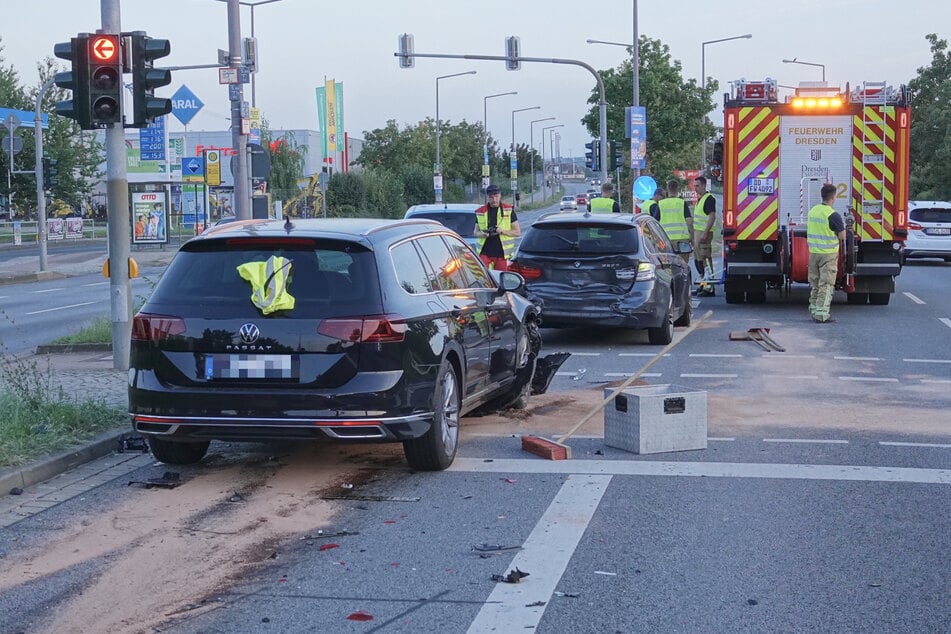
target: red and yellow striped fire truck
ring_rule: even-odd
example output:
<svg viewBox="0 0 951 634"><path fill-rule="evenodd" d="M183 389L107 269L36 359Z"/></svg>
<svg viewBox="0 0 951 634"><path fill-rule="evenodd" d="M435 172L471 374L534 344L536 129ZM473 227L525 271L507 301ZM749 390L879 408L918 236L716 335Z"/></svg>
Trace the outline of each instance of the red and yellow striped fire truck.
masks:
<svg viewBox="0 0 951 634"><path fill-rule="evenodd" d="M732 82L724 107L723 172L723 231L724 291L727 303L764 302L770 289L787 294L792 283L808 283L807 215L810 208L820 202L819 190L827 182L838 188L834 205L849 227L840 260L837 288L846 292L849 304L888 304L901 268L901 251L907 232L910 120L910 98L906 87L893 88L884 82L866 82L852 89L827 86L824 82L800 84L794 95L779 101L776 80Z"/></svg>

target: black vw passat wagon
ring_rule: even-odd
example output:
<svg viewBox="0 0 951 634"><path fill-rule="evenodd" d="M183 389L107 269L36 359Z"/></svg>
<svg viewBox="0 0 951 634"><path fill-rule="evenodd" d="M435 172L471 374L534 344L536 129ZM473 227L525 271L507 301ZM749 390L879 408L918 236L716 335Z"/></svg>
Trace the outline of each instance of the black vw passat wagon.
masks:
<svg viewBox="0 0 951 634"><path fill-rule="evenodd" d="M147 437L154 456L165 463L186 464L202 460L212 439L254 441L273 439L402 442L409 465L422 471L448 468L457 451L459 417L475 408L522 406L531 391L540 345L537 308L518 294L524 282L516 273L490 273L463 240L437 222L423 220L313 219L288 221L240 221L214 228L184 244L133 322L129 382L130 413L134 429Z"/></svg>

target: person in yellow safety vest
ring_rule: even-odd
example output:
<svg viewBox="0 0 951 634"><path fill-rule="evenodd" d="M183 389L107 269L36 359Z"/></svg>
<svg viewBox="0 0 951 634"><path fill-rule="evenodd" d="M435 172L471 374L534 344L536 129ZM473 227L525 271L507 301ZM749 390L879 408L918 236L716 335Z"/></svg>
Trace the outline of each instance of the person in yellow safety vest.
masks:
<svg viewBox="0 0 951 634"><path fill-rule="evenodd" d="M508 270L508 261L514 256L515 248L515 238L520 236L520 228L516 214L512 207L501 202L501 193L499 187L495 185L489 185L486 189L487 203L476 209L476 221L475 234L477 238L477 250L483 262L490 268L502 271Z"/></svg>
<svg viewBox="0 0 951 634"><path fill-rule="evenodd" d="M614 192L614 188L613 184L608 182L601 185L601 195L590 200L588 204L589 213L620 213L620 205L618 201L613 198Z"/></svg>
<svg viewBox="0 0 951 634"><path fill-rule="evenodd" d="M827 182L820 190L822 202L811 208L808 214L807 231L807 241L809 250L808 279L811 286L809 309L814 321L818 323L828 323L836 321L830 314L830 307L837 275L839 255L839 241L846 238L845 224L841 215L832 208L836 195L836 186Z"/></svg>
<svg viewBox="0 0 951 634"><path fill-rule="evenodd" d="M677 180L672 179L667 182L667 197L659 201L660 217L659 221L672 243L683 242L693 243L694 229L688 204L680 195L680 185ZM680 253L689 265L689 253Z"/></svg>
<svg viewBox="0 0 951 634"><path fill-rule="evenodd" d="M665 197L666 193L663 188L657 187L651 199L645 203L646 211L655 219L660 221L660 213L659 202Z"/></svg>
<svg viewBox="0 0 951 634"><path fill-rule="evenodd" d="M716 219L716 200L707 190L707 181L705 177L699 176L694 179L694 189L698 196L698 200L695 207L693 217L694 240L693 245L695 267L702 279L713 274L712 247L712 234Z"/></svg>

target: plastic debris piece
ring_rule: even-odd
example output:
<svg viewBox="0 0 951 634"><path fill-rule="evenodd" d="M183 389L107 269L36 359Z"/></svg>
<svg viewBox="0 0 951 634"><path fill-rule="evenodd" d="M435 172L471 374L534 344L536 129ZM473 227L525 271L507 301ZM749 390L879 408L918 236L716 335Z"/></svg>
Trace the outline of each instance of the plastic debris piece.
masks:
<svg viewBox="0 0 951 634"><path fill-rule="evenodd" d="M573 598L579 598L581 593L563 592L557 591L553 593L558 597Z"/></svg>
<svg viewBox="0 0 951 634"><path fill-rule="evenodd" d="M307 535L300 538L302 540L311 540L337 537L341 537L359 535L359 532L344 530L331 533L325 533L321 530L318 530L317 534L313 535Z"/></svg>
<svg viewBox="0 0 951 634"><path fill-rule="evenodd" d="M243 502L244 500L243 496L236 491L228 500L230 502Z"/></svg>
<svg viewBox="0 0 951 634"><path fill-rule="evenodd" d="M594 574L596 574L608 576L617 576L617 573L613 572L601 571L594 571Z"/></svg>
<svg viewBox="0 0 951 634"><path fill-rule="evenodd" d="M341 483L341 488L346 489L353 489L353 484L349 483L343 483L342 485Z"/></svg>
<svg viewBox="0 0 951 634"><path fill-rule="evenodd" d="M517 567L506 575L497 575L499 574L492 575L491 579L497 582L514 583L519 583L524 578L531 574L520 570Z"/></svg>
<svg viewBox="0 0 951 634"><path fill-rule="evenodd" d="M395 524L396 522L396 520L384 520L383 524Z"/></svg>
<svg viewBox="0 0 951 634"><path fill-rule="evenodd" d="M546 601L537 601L526 605L525 607L542 607L546 605Z"/></svg>
<svg viewBox="0 0 951 634"><path fill-rule="evenodd" d="M19 487L13 487L9 492L10 495L18 496L23 494L23 489Z"/></svg>
<svg viewBox="0 0 951 634"><path fill-rule="evenodd" d="M517 481L516 479L506 478L500 478L507 483L512 484L517 483Z"/></svg>
<svg viewBox="0 0 951 634"><path fill-rule="evenodd" d="M180 473L171 471L167 471L159 478L152 478L145 481L129 481L128 486L135 484L143 485L144 488L149 489L154 487L172 489L177 487L181 484Z"/></svg>
<svg viewBox="0 0 951 634"><path fill-rule="evenodd" d="M347 620L364 622L373 620L375 618L370 614L361 610L355 612L350 614L347 618Z"/></svg>
<svg viewBox="0 0 951 634"><path fill-rule="evenodd" d="M586 368L580 368L577 372L572 378L572 380L577 381L583 378L586 373Z"/></svg>
<svg viewBox="0 0 951 634"><path fill-rule="evenodd" d="M340 547L339 546L339 545L335 543L327 543L319 546L319 551L324 551L332 549Z"/></svg>
<svg viewBox="0 0 951 634"><path fill-rule="evenodd" d="M144 437L140 436L126 436L119 439L118 453L123 453L126 451L138 451L144 453L148 453L149 449Z"/></svg>
<svg viewBox="0 0 951 634"><path fill-rule="evenodd" d="M471 549L481 552L499 552L511 550L519 550L523 547L519 545L509 546L498 544L490 544L485 543L474 545Z"/></svg>

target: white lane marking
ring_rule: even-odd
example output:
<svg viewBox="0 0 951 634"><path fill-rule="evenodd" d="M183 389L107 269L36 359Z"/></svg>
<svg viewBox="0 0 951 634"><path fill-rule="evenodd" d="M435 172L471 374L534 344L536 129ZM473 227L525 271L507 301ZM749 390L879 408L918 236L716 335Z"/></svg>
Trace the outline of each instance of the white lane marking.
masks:
<svg viewBox="0 0 951 634"><path fill-rule="evenodd" d="M909 442L887 441L879 441L880 445L888 446L909 447L941 448L951 449L951 444L931 443L917 443Z"/></svg>
<svg viewBox="0 0 951 634"><path fill-rule="evenodd" d="M65 290L64 286L63 287L55 288L46 289L31 291L31 293L36 294L41 294L45 293L61 291Z"/></svg>
<svg viewBox="0 0 951 634"><path fill-rule="evenodd" d="M927 303L922 300L913 294L909 292L903 292L903 294L914 302L920 305Z"/></svg>
<svg viewBox="0 0 951 634"><path fill-rule="evenodd" d="M904 358L903 361L910 363L926 363L947 364L951 364L951 359L922 359L908 358Z"/></svg>
<svg viewBox="0 0 951 634"><path fill-rule="evenodd" d="M695 373L684 373L680 374L680 378L737 378L738 374L717 374Z"/></svg>
<svg viewBox="0 0 951 634"><path fill-rule="evenodd" d="M939 318L939 322L940 321L946 325L946 326L951 327L951 319L947 318Z"/></svg>
<svg viewBox="0 0 951 634"><path fill-rule="evenodd" d="M496 459L489 463L483 462L483 458L457 458L447 470L452 471L492 473L583 474L702 477L757 478L925 483L932 484L951 484L951 469L932 469L883 466L787 464L770 463L694 462L682 462L639 460L576 460L554 461L539 459Z"/></svg>
<svg viewBox="0 0 951 634"><path fill-rule="evenodd" d="M604 373L604 376L613 377L627 377L631 376L631 373L615 373L612 372L608 373ZM658 377L662 376L662 373L644 373L639 376L648 377Z"/></svg>
<svg viewBox="0 0 951 634"><path fill-rule="evenodd" d="M839 376L838 379L846 381L858 381L881 382L898 382L898 378L886 377L872 377L850 376Z"/></svg>
<svg viewBox="0 0 951 634"><path fill-rule="evenodd" d="M498 582L467 631L471 634L507 631L524 631L537 628L549 602L611 480L611 475L570 474L565 482L510 564L498 572L504 574L516 568L531 573L531 583L510 584ZM539 601L543 605L527 607Z"/></svg>
<svg viewBox="0 0 951 634"><path fill-rule="evenodd" d="M763 375L763 378L770 379L795 380L818 380L820 376L816 375Z"/></svg>
<svg viewBox="0 0 951 634"><path fill-rule="evenodd" d="M111 284L111 282L109 281L103 281L105 282L100 282L83 284L82 286L87 287L93 287L107 285Z"/></svg>
<svg viewBox="0 0 951 634"><path fill-rule="evenodd" d="M690 353L688 357L707 358L741 358L745 355L739 354L725 354L703 353Z"/></svg>
<svg viewBox="0 0 951 634"><path fill-rule="evenodd" d="M825 444L848 444L849 440L825 439L794 439L772 438L764 438L762 442L781 443L802 443Z"/></svg>
<svg viewBox="0 0 951 634"><path fill-rule="evenodd" d="M657 354L650 353L618 353L618 356L626 357L653 357ZM665 357L669 357L671 353L667 353L662 356Z"/></svg>
<svg viewBox="0 0 951 634"><path fill-rule="evenodd" d="M602 354L599 352L580 352L566 351L568 352L573 356L589 356L596 357L594 356L599 356Z"/></svg>
<svg viewBox="0 0 951 634"><path fill-rule="evenodd" d="M863 361L880 361L882 358L874 357L863 357L841 356L833 356L833 359L838 360Z"/></svg>
<svg viewBox="0 0 951 634"><path fill-rule="evenodd" d="M784 360L793 359L816 359L815 355L796 355L788 354L784 353L780 355L776 355L772 353L764 353L759 357L766 359L780 359Z"/></svg>
<svg viewBox="0 0 951 634"><path fill-rule="evenodd" d="M24 313L26 315L33 315L62 310L95 304L100 302L85 302L81 303L65 306Z"/></svg>
<svg viewBox="0 0 951 634"><path fill-rule="evenodd" d="M708 437L707 439L708 441L731 442L735 441L737 439L734 437Z"/></svg>
<svg viewBox="0 0 951 634"><path fill-rule="evenodd" d="M951 384L951 380L935 379L922 379L921 382L927 384Z"/></svg>

